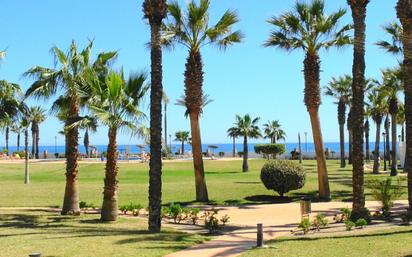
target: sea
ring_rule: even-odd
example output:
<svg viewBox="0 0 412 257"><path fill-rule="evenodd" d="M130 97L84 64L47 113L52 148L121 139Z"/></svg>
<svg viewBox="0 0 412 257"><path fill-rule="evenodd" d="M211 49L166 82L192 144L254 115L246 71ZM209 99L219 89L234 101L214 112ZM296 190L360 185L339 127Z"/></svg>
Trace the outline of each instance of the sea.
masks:
<svg viewBox="0 0 412 257"><path fill-rule="evenodd" d="M232 154L233 144L225 144L203 144L202 147L203 152L209 151L215 153L216 155L220 152L224 152L226 154ZM58 154L64 154L65 150L64 145L58 145L56 146L39 146L39 152L42 153L46 150L48 154L60 153ZM125 153L126 151L130 153L141 153L141 148L137 145L118 145L118 151L121 153ZM339 142L329 142L324 144L325 151L327 150L331 153L339 154L340 150ZM302 149L302 153L315 153L314 143L302 143L301 145ZM288 154L292 151L299 148L298 143L285 143L286 149L286 154ZM99 153L107 151L107 145L94 145ZM181 144L172 144L171 146L173 152L178 152L181 147ZM239 142L236 146L236 152L243 151L243 144ZM248 143L248 149L250 153L254 153L254 143ZM185 152L192 151L191 147L189 144L185 144ZM85 153L85 148L83 145L79 145L79 149L80 153ZM17 146L8 146L11 152L17 151ZM375 145L372 141L370 144L370 149L371 153L374 149ZM380 146L380 151L383 151L384 144L381 141ZM144 150L148 153L150 149L147 145ZM345 146L346 151L348 151L349 147L348 143L346 143ZM24 146L20 146L20 151L24 149ZM0 146L0 150L4 148L4 146ZM31 145L29 149L31 152Z"/></svg>

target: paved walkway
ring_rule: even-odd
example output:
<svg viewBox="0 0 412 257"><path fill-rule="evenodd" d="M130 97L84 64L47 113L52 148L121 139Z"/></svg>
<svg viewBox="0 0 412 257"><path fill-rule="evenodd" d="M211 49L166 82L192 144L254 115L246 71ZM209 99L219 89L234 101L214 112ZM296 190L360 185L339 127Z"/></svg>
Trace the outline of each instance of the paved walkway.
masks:
<svg viewBox="0 0 412 257"><path fill-rule="evenodd" d="M289 234L291 230L295 228L300 221L300 203L288 203L286 204L256 205L252 205L236 207L223 207L217 208L221 211L218 213L224 215L226 214L230 216L230 224L239 227L232 231L216 237L209 241L181 251L167 255L166 257L232 257L239 256L242 252L255 246L256 242L256 223L263 223L264 229L264 240L269 240L281 236ZM321 212L328 216L332 216L340 210L340 208L351 207L351 203L337 202L329 202L325 203L312 203L312 212ZM378 208L379 204L371 201L365 205L372 210ZM397 204L406 206L407 201L398 201Z"/></svg>

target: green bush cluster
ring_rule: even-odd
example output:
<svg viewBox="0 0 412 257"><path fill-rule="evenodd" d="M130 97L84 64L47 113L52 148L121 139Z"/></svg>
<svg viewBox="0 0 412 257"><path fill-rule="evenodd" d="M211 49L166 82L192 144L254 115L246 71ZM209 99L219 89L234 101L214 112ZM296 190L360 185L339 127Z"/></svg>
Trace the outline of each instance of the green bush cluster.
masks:
<svg viewBox="0 0 412 257"><path fill-rule="evenodd" d="M254 147L255 152L258 154L262 154L266 157L269 158L270 155L274 156L285 153L286 149L284 144L256 144Z"/></svg>
<svg viewBox="0 0 412 257"><path fill-rule="evenodd" d="M80 209L86 209L90 208L95 209L95 205L92 203L88 203L84 201L80 201L79 205Z"/></svg>
<svg viewBox="0 0 412 257"><path fill-rule="evenodd" d="M138 216L143 208L144 207L140 204L135 204L131 202L132 203L128 203L130 204L120 206L120 211L122 211L125 215L129 212L131 212L134 216Z"/></svg>
<svg viewBox="0 0 412 257"><path fill-rule="evenodd" d="M215 234L224 228L231 218L227 215L225 215L219 219L217 216L218 214L218 210L214 209L210 210L212 211L205 211L202 216L204 220L204 225L207 230L208 228L209 233L211 234Z"/></svg>
<svg viewBox="0 0 412 257"><path fill-rule="evenodd" d="M162 210L162 217L164 218L168 218L173 219L174 223L178 224L182 222L183 221L187 221L191 224L195 225L198 223L199 217L200 209L196 208L184 208L179 204L172 203L169 207L163 207Z"/></svg>
<svg viewBox="0 0 412 257"><path fill-rule="evenodd" d="M263 183L267 189L276 191L283 198L284 194L292 190L300 189L305 185L306 175L302 165L286 160L273 160L265 163L261 170L260 178Z"/></svg>

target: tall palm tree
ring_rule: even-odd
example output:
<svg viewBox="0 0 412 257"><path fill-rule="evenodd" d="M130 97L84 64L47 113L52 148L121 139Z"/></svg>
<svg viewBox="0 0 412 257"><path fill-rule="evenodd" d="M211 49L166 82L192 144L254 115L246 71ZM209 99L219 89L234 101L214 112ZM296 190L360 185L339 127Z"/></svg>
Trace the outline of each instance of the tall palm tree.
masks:
<svg viewBox="0 0 412 257"><path fill-rule="evenodd" d="M204 173L204 168L202 156L202 150L199 118L202 111L203 88L203 65L201 53L201 49L205 46L210 45L215 45L224 50L233 44L241 42L242 34L238 31L232 31L233 26L239 21L237 14L232 11L226 11L216 24L212 26L209 25L209 10L210 4L209 0L200 0L198 5L195 0L190 0L187 5L187 10L183 11L178 2L175 1L169 4L170 21L163 26L163 43L168 46L178 43L185 47L188 51L185 74L185 101L188 114L190 118L192 139L193 161L195 173L196 195L196 200L203 202L208 201L208 196Z"/></svg>
<svg viewBox="0 0 412 257"><path fill-rule="evenodd" d="M409 0L398 0L396 7L397 16L401 23L403 31L402 36L402 41L404 48L404 57L402 69L402 80L404 84L405 103L406 131L406 145L408 146L412 146L412 120L409 118L412 117L412 18L410 14L412 13L412 2ZM407 147L406 154L405 168L404 169L408 176L408 190L409 208L409 212L412 213L412 147Z"/></svg>
<svg viewBox="0 0 412 257"><path fill-rule="evenodd" d="M368 99L369 103L367 109L376 125L376 133L374 153L374 157L373 174L379 174L379 153L380 139L381 135L380 135L382 120L387 108L387 103L385 98L385 94L382 91L382 87L375 87L368 95Z"/></svg>
<svg viewBox="0 0 412 257"><path fill-rule="evenodd" d="M186 131L179 131L175 133L175 141L177 141L181 142L181 154L184 154L184 145L185 145L184 143L189 140L190 134L190 132Z"/></svg>
<svg viewBox="0 0 412 257"><path fill-rule="evenodd" d="M264 131L265 137L263 138L268 138L270 139L272 144L274 144L279 140L285 140L286 138L286 134L284 130L282 128L281 130L281 125L278 120L273 120L275 121L268 121L267 123L263 125L264 127Z"/></svg>
<svg viewBox="0 0 412 257"><path fill-rule="evenodd" d="M248 162L248 138L258 138L262 136L259 128L258 125L257 125L260 119L259 117L253 118L251 118L249 114L246 114L246 115L242 117L236 114L236 118L235 127L237 127L239 131L239 135L244 137L243 148L243 160L242 171L246 173L249 169Z"/></svg>
<svg viewBox="0 0 412 257"><path fill-rule="evenodd" d="M36 66L28 70L24 75L36 79L26 92L27 97L32 96L38 98L48 98L60 92L68 100L67 117L64 123L68 126L78 119L80 110L80 100L82 92L86 91L83 78L83 72L85 67L89 66L90 62L90 58L93 42L90 42L80 53L74 40L70 46L67 54L56 46L50 49L58 65L56 69L42 67ZM63 206L61 213L63 215L77 215L80 213L79 202L78 176L78 128L72 125L66 132L66 182ZM116 56L115 52L99 53L96 62L92 65L97 69L105 69L105 66Z"/></svg>
<svg viewBox="0 0 412 257"><path fill-rule="evenodd" d="M39 131L40 133L39 124L40 124L45 121L47 117L46 114L46 110L45 110L39 106L32 106L29 111L30 115L30 120L31 124L33 145L32 148L32 155L37 159L39 159L39 142L40 138Z"/></svg>
<svg viewBox="0 0 412 257"><path fill-rule="evenodd" d="M161 27L163 20L167 15L168 6L166 0L143 0L143 9L144 17L149 20L151 35L150 45L151 49L151 90L150 113L150 144L151 152L149 178L149 213L148 228L150 232L155 233L160 232L161 228L161 216L162 182L161 178L162 172L161 140L162 125L161 127L162 117L162 108L161 104L163 92L162 79L163 74L162 65L161 32Z"/></svg>
<svg viewBox="0 0 412 257"><path fill-rule="evenodd" d="M111 71L107 74L103 74L90 69L88 72L86 80L91 90L91 97L89 101L89 107L92 113L97 117L100 122L108 127L108 133L109 143L107 149L107 159L105 169L103 200L101 212L101 220L106 221L114 221L117 219L118 207L118 183L117 179L118 169L117 161L118 157L117 144L117 135L120 129L125 129L136 130L136 125L144 115L140 110L139 106L149 87L145 85L145 76L141 74L132 75L129 80L125 80L122 73Z"/></svg>
<svg viewBox="0 0 412 257"><path fill-rule="evenodd" d="M328 85L325 89L325 95L335 98L338 102L335 103L338 105L337 109L337 113L339 126L340 142L340 167L343 168L346 166L345 155L345 130L344 126L346 121L346 106L349 104L352 93L352 88L351 90L352 82L352 77L349 75L345 75L338 78L332 78Z"/></svg>
<svg viewBox="0 0 412 257"><path fill-rule="evenodd" d="M320 198L330 199L330 193L327 168L319 117L318 111L321 103L320 86L320 63L319 50L334 47L342 47L352 43L352 39L347 33L352 30L352 25L339 26L339 22L346 12L343 8L329 15L325 15L325 6L323 0L314 0L309 4L302 2L296 2L294 9L279 16L271 18L268 22L275 27L269 38L264 45L268 47L274 46L289 51L301 49L305 52L304 66L305 88L305 102L311 121L316 153L318 170L319 192Z"/></svg>
<svg viewBox="0 0 412 257"><path fill-rule="evenodd" d="M352 171L353 189L352 218L363 218L369 216L365 206L364 183L364 158L363 154L364 134L364 124L365 80L365 53L366 31L366 11L369 0L346 0L352 11L352 16L354 24L354 48L352 72L353 79L352 90L353 94L352 101L352 120L353 124L352 129L352 154L353 167Z"/></svg>
<svg viewBox="0 0 412 257"><path fill-rule="evenodd" d="M236 156L236 137L237 139L240 135L240 129L239 131L238 127L232 127L228 129L227 132L228 137L232 138L233 142L232 151L232 155L234 159Z"/></svg>

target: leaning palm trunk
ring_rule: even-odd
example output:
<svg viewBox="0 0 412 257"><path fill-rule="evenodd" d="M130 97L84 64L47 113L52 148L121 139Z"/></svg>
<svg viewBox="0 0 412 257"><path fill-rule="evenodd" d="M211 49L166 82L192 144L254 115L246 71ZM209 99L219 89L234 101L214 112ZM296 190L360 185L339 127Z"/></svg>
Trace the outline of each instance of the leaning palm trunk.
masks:
<svg viewBox="0 0 412 257"><path fill-rule="evenodd" d="M242 170L243 172L247 172L249 170L248 163L248 142L246 134L244 137L243 150L243 161Z"/></svg>
<svg viewBox="0 0 412 257"><path fill-rule="evenodd" d="M203 93L202 89L203 79L203 72L201 54L198 52L190 51L187 60L185 74L185 100L190 118L192 142L193 160L195 176L196 200L202 202L206 202L209 200L205 178L201 142L201 138L199 122L200 114L203 102Z"/></svg>
<svg viewBox="0 0 412 257"><path fill-rule="evenodd" d="M374 152L374 161L373 170L373 174L379 174L379 168L380 164L379 159L380 153L379 155L380 145L380 134L382 119L381 117L375 117L376 127L376 134Z"/></svg>
<svg viewBox="0 0 412 257"><path fill-rule="evenodd" d="M64 199L63 206L61 213L63 215L79 215L80 213L79 203L78 174L78 128L70 128L66 132L66 182ZM77 96L73 95L71 98L69 109L69 118L65 125L69 125L71 120L77 117L79 113L79 109L77 101Z"/></svg>
<svg viewBox="0 0 412 257"><path fill-rule="evenodd" d="M346 106L345 102L341 99L338 104L338 120L339 124L340 142L340 167L343 168L346 166L345 153L345 129L344 131L345 118Z"/></svg>
<svg viewBox="0 0 412 257"><path fill-rule="evenodd" d="M323 199L330 199L330 192L326 162L320 123L318 111L321 102L320 97L320 61L317 53L311 54L307 52L304 62L305 88L305 102L310 118L311 122L317 162L318 176L319 197Z"/></svg>
<svg viewBox="0 0 412 257"><path fill-rule="evenodd" d="M365 83L365 57L366 25L365 21L366 17L366 7L369 1L369 0L358 1L348 0L352 10L352 15L354 23L354 55L352 71L353 73L353 79L352 90L353 94L352 105L352 161L353 165L352 174L353 193L352 212L352 219L363 218L369 216L365 207L364 182L364 158L363 154L364 134L364 105Z"/></svg>
<svg viewBox="0 0 412 257"><path fill-rule="evenodd" d="M392 139L392 143L391 162L391 176L396 176L397 174L397 127L396 118L397 114L396 113L392 113L391 115L392 125L391 132L392 130L392 136L391 134Z"/></svg>
<svg viewBox="0 0 412 257"><path fill-rule="evenodd" d="M25 150L25 178L24 182L25 184L29 184L30 183L29 172L29 147L28 138L29 134L28 132L28 128L26 128L25 131Z"/></svg>
<svg viewBox="0 0 412 257"><path fill-rule="evenodd" d="M404 84L405 104L406 130L406 152L405 165L404 169L408 176L408 192L409 208L409 212L412 213L412 19L411 15L412 9L412 4L410 0L398 0L396 8L397 12L397 16L400 20L403 28L403 40L404 51L403 80Z"/></svg>
<svg viewBox="0 0 412 257"><path fill-rule="evenodd" d="M109 128L109 142L107 150L107 159L106 163L104 184L103 201L101 212L101 221L113 221L117 220L118 212L118 194L117 190L118 186L117 176L118 172L117 161L117 153L116 136L117 132L116 128Z"/></svg>
<svg viewBox="0 0 412 257"><path fill-rule="evenodd" d="M370 163L370 147L369 142L370 144L369 138L370 128L368 119L366 119L364 127L365 129L365 150L366 162Z"/></svg>

